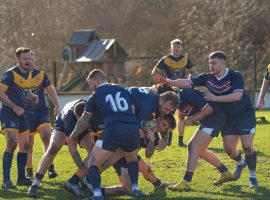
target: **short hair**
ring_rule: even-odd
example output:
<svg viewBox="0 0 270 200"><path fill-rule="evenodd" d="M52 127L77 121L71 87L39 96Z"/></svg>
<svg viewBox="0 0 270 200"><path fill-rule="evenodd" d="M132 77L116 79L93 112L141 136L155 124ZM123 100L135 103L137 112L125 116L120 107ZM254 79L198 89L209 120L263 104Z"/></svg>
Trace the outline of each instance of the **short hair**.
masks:
<svg viewBox="0 0 270 200"><path fill-rule="evenodd" d="M222 59L226 61L226 56L224 52L220 51L216 51L211 53L210 53L208 57L210 59L219 58L217 59Z"/></svg>
<svg viewBox="0 0 270 200"><path fill-rule="evenodd" d="M170 45L176 44L174 43L181 44L182 46L182 41L179 39L175 39L170 42L172 44Z"/></svg>
<svg viewBox="0 0 270 200"><path fill-rule="evenodd" d="M176 121L173 114L171 113L168 114L164 116L164 117L167 122L168 122L170 130L171 129L172 130L176 128Z"/></svg>
<svg viewBox="0 0 270 200"><path fill-rule="evenodd" d="M176 108L177 107L178 107L180 100L180 99L179 95L172 91L168 91L163 93L160 95L160 99L161 98L165 101L171 101L171 105Z"/></svg>
<svg viewBox="0 0 270 200"><path fill-rule="evenodd" d="M161 84L157 84L159 85L156 85L158 95L159 94L161 94L168 91L174 91L172 87L173 86Z"/></svg>
<svg viewBox="0 0 270 200"><path fill-rule="evenodd" d="M87 78L87 80L92 79L98 79L104 81L108 80L107 79L106 75L102 70L98 69L93 69L95 70L92 70L89 74Z"/></svg>
<svg viewBox="0 0 270 200"><path fill-rule="evenodd" d="M76 104L74 108L74 112L76 116L81 116L83 114L85 106L85 102L80 102Z"/></svg>
<svg viewBox="0 0 270 200"><path fill-rule="evenodd" d="M22 47L20 47L16 49L16 57L18 57L19 58L22 53L29 53L30 51L30 49L28 48Z"/></svg>

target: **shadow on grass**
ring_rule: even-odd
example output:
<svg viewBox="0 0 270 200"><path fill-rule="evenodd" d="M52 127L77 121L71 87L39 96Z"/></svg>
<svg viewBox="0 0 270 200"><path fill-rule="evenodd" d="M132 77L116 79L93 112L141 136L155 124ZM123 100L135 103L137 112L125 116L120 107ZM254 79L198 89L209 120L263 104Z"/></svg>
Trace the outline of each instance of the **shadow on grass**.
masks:
<svg viewBox="0 0 270 200"><path fill-rule="evenodd" d="M225 152L223 148L221 148L209 147L208 149L214 152L215 153L224 153L225 155ZM259 151L255 149L255 150L257 154L257 156L267 156L264 152L260 151ZM239 150L243 152L240 148Z"/></svg>
<svg viewBox="0 0 270 200"><path fill-rule="evenodd" d="M51 185L51 188L43 188L42 185L39 187L38 194L38 199L55 199L59 200L70 199L74 199L74 196L71 194L65 191L61 183L55 183ZM30 187L15 187L17 188L6 190L1 188L0 191L0 199L15 199L28 198L27 196L27 192L29 188Z"/></svg>

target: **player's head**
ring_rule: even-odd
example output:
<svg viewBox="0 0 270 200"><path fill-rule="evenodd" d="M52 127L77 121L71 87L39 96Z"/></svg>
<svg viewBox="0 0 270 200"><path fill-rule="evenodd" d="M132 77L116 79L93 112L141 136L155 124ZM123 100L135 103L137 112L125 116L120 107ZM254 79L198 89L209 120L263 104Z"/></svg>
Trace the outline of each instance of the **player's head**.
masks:
<svg viewBox="0 0 270 200"><path fill-rule="evenodd" d="M83 113L84 111L85 106L85 102L80 102L76 104L74 108L74 112L76 116L77 119L79 119Z"/></svg>
<svg viewBox="0 0 270 200"><path fill-rule="evenodd" d="M208 57L209 61L209 67L211 72L216 75L220 74L225 68L226 66L226 56L224 52L220 51L216 51L211 53L210 53Z"/></svg>
<svg viewBox="0 0 270 200"><path fill-rule="evenodd" d="M171 130L175 129L176 125L176 121L172 113L170 113L168 114L163 116L159 116L157 119L157 132L165 132L169 130L169 129Z"/></svg>
<svg viewBox="0 0 270 200"><path fill-rule="evenodd" d="M95 69L91 71L88 76L86 80L89 85L91 91L95 91L99 85L100 85L105 82L107 82L107 78L105 73L101 70L97 69Z"/></svg>
<svg viewBox="0 0 270 200"><path fill-rule="evenodd" d="M182 41L179 39L175 39L171 41L171 51L172 55L177 56L179 56L180 55L183 48L182 47Z"/></svg>
<svg viewBox="0 0 270 200"><path fill-rule="evenodd" d="M29 48L21 47L20 47L16 49L16 55L15 53L16 61L17 63L20 68L25 71L29 70L31 66L32 60L31 53Z"/></svg>
<svg viewBox="0 0 270 200"><path fill-rule="evenodd" d="M156 85L156 89L158 94L161 94L168 91L174 91L172 87L173 86L161 84L157 84L159 85Z"/></svg>
<svg viewBox="0 0 270 200"><path fill-rule="evenodd" d="M178 95L172 91L168 91L166 92L161 94L159 100L159 114L162 116L167 114L170 113L174 112L174 111L178 106L180 100L179 95Z"/></svg>

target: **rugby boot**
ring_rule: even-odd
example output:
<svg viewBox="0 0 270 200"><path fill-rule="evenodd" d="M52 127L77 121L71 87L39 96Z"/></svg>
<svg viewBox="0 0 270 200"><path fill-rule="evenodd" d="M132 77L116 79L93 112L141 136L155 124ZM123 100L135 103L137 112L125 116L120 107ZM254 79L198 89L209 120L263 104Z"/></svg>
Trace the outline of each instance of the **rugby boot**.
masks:
<svg viewBox="0 0 270 200"><path fill-rule="evenodd" d="M17 187L14 185L13 184L11 181L12 180L8 180L4 182L3 181L2 188L5 189L9 189Z"/></svg>
<svg viewBox="0 0 270 200"><path fill-rule="evenodd" d="M233 181L233 174L229 171L225 171L227 172L222 173L219 179L213 182L213 186L214 185L218 186L223 184L224 183L229 181Z"/></svg>
<svg viewBox="0 0 270 200"><path fill-rule="evenodd" d="M161 182L161 184L157 186L155 186L155 189L163 189L169 187L167 186L171 186L175 185L175 183L167 182Z"/></svg>
<svg viewBox="0 0 270 200"><path fill-rule="evenodd" d="M169 189L173 191L177 191L180 192L184 191L188 191L192 190L191 185L190 187L190 182L183 180L183 181L174 185L168 186L168 190Z"/></svg>
<svg viewBox="0 0 270 200"><path fill-rule="evenodd" d="M17 181L16 185L19 186L31 186L32 184L32 182L30 178L22 178L24 179L17 180Z"/></svg>
<svg viewBox="0 0 270 200"><path fill-rule="evenodd" d="M31 185L31 186L28 191L27 194L27 196L33 198L37 198L38 194L38 187L40 186L36 185Z"/></svg>
<svg viewBox="0 0 270 200"><path fill-rule="evenodd" d="M249 187L251 188L255 188L256 190L259 186L258 187L258 182L256 177L250 177L249 180L250 182Z"/></svg>
<svg viewBox="0 0 270 200"><path fill-rule="evenodd" d="M241 174L243 170L247 165L246 161L244 159L244 163L240 165L237 165L233 174L233 179L234 181L238 180L241 176Z"/></svg>
<svg viewBox="0 0 270 200"><path fill-rule="evenodd" d="M141 190L137 189L136 189L132 191L131 194L132 196L136 198L139 197L144 196L144 194Z"/></svg>
<svg viewBox="0 0 270 200"><path fill-rule="evenodd" d="M73 194L78 197L79 197L81 196L79 186L76 184L74 185L69 182L70 181L65 181L63 187L65 190Z"/></svg>

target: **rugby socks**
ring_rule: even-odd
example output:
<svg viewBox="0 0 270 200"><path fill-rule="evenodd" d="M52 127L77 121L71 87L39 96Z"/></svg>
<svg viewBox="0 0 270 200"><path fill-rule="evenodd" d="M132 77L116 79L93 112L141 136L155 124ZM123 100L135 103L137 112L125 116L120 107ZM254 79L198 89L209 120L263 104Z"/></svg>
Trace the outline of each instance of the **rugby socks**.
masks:
<svg viewBox="0 0 270 200"><path fill-rule="evenodd" d="M97 166L93 165L89 168L88 175L87 179L90 180L90 181L92 185L94 193L94 196L100 196L102 195L101 190L100 183L101 185L101 179L99 169Z"/></svg>
<svg viewBox="0 0 270 200"><path fill-rule="evenodd" d="M222 164L218 167L217 168L220 173L224 173L224 172L228 171L228 168Z"/></svg>
<svg viewBox="0 0 270 200"><path fill-rule="evenodd" d="M155 186L160 186L161 182L161 180L157 178L157 180L153 183L151 183Z"/></svg>
<svg viewBox="0 0 270 200"><path fill-rule="evenodd" d="M183 179L184 180L190 182L191 182L193 176L193 172L190 172L186 171L184 176Z"/></svg>
<svg viewBox="0 0 270 200"><path fill-rule="evenodd" d="M138 177L139 169L138 162L134 161L131 162L127 164L128 172L131 182L132 186L132 191L137 190L138 190Z"/></svg>
<svg viewBox="0 0 270 200"><path fill-rule="evenodd" d="M43 174L37 173L36 172L35 179L32 184L33 185L39 185L44 176Z"/></svg>
<svg viewBox="0 0 270 200"><path fill-rule="evenodd" d="M250 177L256 177L256 169L257 159L257 155L255 151L250 155L245 155L245 157L250 173Z"/></svg>
<svg viewBox="0 0 270 200"><path fill-rule="evenodd" d="M10 173L12 162L13 157L13 153L12 153L5 151L3 156L2 161L3 177L3 182L10 180Z"/></svg>
<svg viewBox="0 0 270 200"><path fill-rule="evenodd" d="M48 171L51 172L55 172L54 168L54 164L51 164Z"/></svg>
<svg viewBox="0 0 270 200"><path fill-rule="evenodd" d="M78 184L81 179L80 178L77 174L74 174L68 181L69 183L73 185Z"/></svg>
<svg viewBox="0 0 270 200"><path fill-rule="evenodd" d="M21 180L26 178L25 175L25 168L27 160L27 153L18 152L17 156L17 160L18 176L18 180Z"/></svg>
<svg viewBox="0 0 270 200"><path fill-rule="evenodd" d="M242 157L240 151L239 154L237 156L232 158L232 159L236 161L238 165L241 165L245 163L245 161Z"/></svg>

